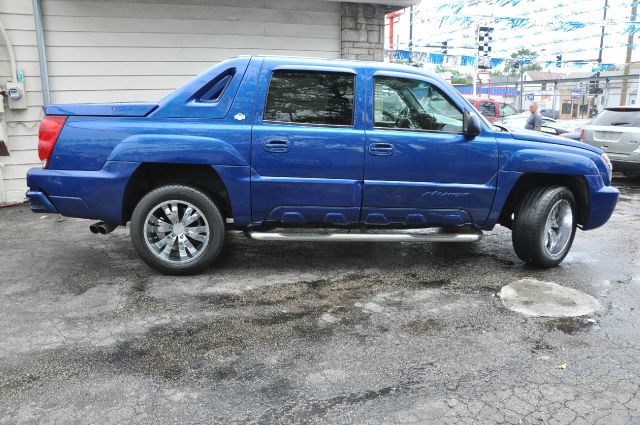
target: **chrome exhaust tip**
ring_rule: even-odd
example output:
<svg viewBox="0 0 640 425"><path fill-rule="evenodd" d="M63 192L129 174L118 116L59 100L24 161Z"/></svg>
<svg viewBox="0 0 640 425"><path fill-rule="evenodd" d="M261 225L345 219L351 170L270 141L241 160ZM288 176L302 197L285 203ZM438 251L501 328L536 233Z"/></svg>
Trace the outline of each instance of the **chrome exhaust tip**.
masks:
<svg viewBox="0 0 640 425"><path fill-rule="evenodd" d="M89 226L90 230L93 234L98 234L105 235L113 231L118 225L116 224L100 221Z"/></svg>

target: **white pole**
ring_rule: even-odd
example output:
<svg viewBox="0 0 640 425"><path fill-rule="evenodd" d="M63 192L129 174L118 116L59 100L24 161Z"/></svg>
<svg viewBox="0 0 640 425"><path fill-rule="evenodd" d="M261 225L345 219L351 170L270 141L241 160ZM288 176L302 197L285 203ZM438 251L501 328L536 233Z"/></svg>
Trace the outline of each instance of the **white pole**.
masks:
<svg viewBox="0 0 640 425"><path fill-rule="evenodd" d="M474 69L472 77L473 83L473 97L477 96L476 95L476 91L477 87L476 85L478 66L479 57L478 53L479 33L479 25L476 25L475 38L475 56L476 60L474 65Z"/></svg>
<svg viewBox="0 0 640 425"><path fill-rule="evenodd" d="M474 67L474 71L472 76L473 84L473 97L477 96L476 95L477 83L476 84L477 74L477 69L478 68Z"/></svg>

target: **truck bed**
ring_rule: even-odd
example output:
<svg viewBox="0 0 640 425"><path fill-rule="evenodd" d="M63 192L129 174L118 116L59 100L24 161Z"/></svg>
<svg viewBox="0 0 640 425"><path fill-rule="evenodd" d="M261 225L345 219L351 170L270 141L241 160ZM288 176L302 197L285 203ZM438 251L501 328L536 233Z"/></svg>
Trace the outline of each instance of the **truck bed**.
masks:
<svg viewBox="0 0 640 425"><path fill-rule="evenodd" d="M96 103L74 104L54 104L46 106L44 109L45 115L87 116L106 116L129 117L144 117L150 113L158 107L157 103L133 102L129 103Z"/></svg>

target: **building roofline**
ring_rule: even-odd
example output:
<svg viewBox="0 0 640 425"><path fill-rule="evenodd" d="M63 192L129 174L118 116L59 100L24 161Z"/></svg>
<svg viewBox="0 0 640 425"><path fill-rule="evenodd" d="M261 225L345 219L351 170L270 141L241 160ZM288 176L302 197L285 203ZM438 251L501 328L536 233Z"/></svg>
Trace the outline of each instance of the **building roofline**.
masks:
<svg viewBox="0 0 640 425"><path fill-rule="evenodd" d="M351 0L324 0L322 1L341 2L360 4L369 4L382 5L387 7L388 11L393 11L410 7L418 4L421 0L369 0L365 1Z"/></svg>

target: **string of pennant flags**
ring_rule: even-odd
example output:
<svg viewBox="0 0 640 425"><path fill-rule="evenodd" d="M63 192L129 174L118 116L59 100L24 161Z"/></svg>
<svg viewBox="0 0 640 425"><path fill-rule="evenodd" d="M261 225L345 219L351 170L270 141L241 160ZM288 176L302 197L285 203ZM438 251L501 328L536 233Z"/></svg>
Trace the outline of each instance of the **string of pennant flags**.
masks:
<svg viewBox="0 0 640 425"><path fill-rule="evenodd" d="M391 62L400 62L423 63L438 65L469 67L477 66L479 57L466 55L446 55L441 53L423 52L395 49L385 49L384 54L385 60ZM625 65L610 63L601 63L585 61L566 62L558 61L537 61L530 59L498 58L490 58L487 68L494 69L498 68L506 64L512 66L521 66L530 64L535 62L540 64L546 68L553 67L560 68L568 66L580 68L590 66L593 70L594 66L599 71L609 71Z"/></svg>
<svg viewBox="0 0 640 425"><path fill-rule="evenodd" d="M478 5L478 0L454 0L439 6L436 10L439 12L443 12L449 10L454 14L458 14L467 8ZM552 6L542 6L532 10L533 13L538 13L557 10L558 9L565 6L570 6L579 4L584 5L584 0L575 0L571 1L563 1L556 3L552 3ZM536 0L483 0L483 4L488 5L494 5L502 8L508 6L512 6L513 7L521 5L523 3L534 3ZM640 0L635 0L631 2L626 2L619 6L629 7L640 4ZM572 14L577 15L584 13L582 11L576 11ZM608 5L607 8L612 8L614 5Z"/></svg>
<svg viewBox="0 0 640 425"><path fill-rule="evenodd" d="M640 4L640 0L616 2L604 8L581 0L562 0L533 8L534 0L447 0L427 16L421 9L415 8L410 11L419 22L428 23L430 40L465 41L475 38L476 44L478 33L470 34L469 29L477 30L478 24L488 24L496 30L492 37L492 41L499 45L506 41L511 43L515 40L534 40L551 32L576 33L577 36L569 38L565 36L554 40L546 40L536 44L537 48L576 42L582 42L587 39L594 39L601 36L600 32L584 34L594 27L607 27L606 36L634 34L640 32L640 19L636 16L623 15L614 13L613 17L597 19L598 14L615 6L619 11L634 4ZM561 53L580 53L599 50L594 49L576 48L570 52L566 51ZM505 6L519 6L518 9L527 10L527 15L523 15L521 11L515 10L511 14ZM636 44L625 43L615 47L626 47L637 48ZM486 6L496 6L503 8L492 13ZM493 47L492 53L508 53L507 49L500 50ZM419 47L422 40L412 42L413 47ZM508 30L533 29L525 33ZM542 17L538 15L543 12L551 12ZM531 4L525 8L519 7L526 3ZM579 8L570 8L577 5L584 6Z"/></svg>

